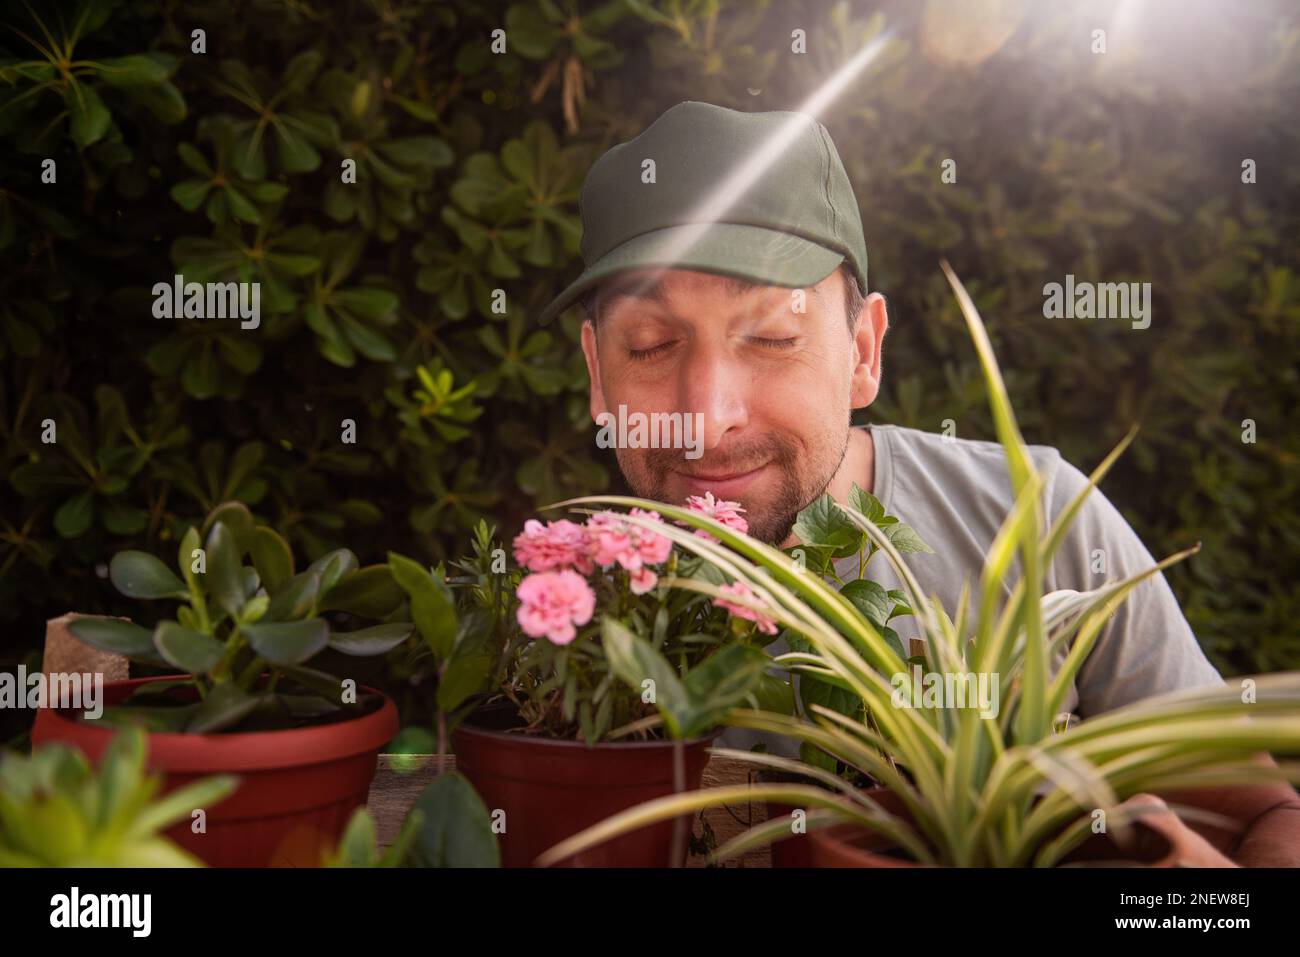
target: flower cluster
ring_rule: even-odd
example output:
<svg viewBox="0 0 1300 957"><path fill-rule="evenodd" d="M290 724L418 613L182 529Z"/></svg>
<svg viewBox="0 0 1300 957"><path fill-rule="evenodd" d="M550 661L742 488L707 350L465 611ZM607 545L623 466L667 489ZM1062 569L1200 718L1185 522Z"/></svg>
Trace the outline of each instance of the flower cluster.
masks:
<svg viewBox="0 0 1300 957"><path fill-rule="evenodd" d="M734 616L755 622L758 630L769 635L776 635L778 630L776 622L751 606L764 604L748 585L741 580L729 585L724 585L719 588L720 596L714 599L714 604L729 611ZM739 599L739 601L731 601L727 598Z"/></svg>
<svg viewBox="0 0 1300 957"><path fill-rule="evenodd" d="M702 514L742 534L748 532L748 523L742 514L745 510L739 503L715 499L712 492L708 492L703 496L692 496L687 499L688 509ZM701 529L697 529L695 534L711 541L716 541L715 537Z"/></svg>
<svg viewBox="0 0 1300 957"><path fill-rule="evenodd" d="M586 577L594 571L619 567L627 572L631 593L642 596L659 583L654 567L667 561L673 548L670 538L629 521L629 516L607 510L593 515L583 525L565 519L546 523L529 519L512 544L516 561L530 572L516 589L520 605L516 616L520 626L529 637L545 637L555 644L567 644L576 638L576 629L588 623L595 613L596 595ZM688 507L743 533L748 529L739 503L718 500L710 493L689 498ZM761 629L772 624L742 606L729 606L720 599L717 604L758 623ZM659 513L632 509L630 516L659 520Z"/></svg>
<svg viewBox="0 0 1300 957"><path fill-rule="evenodd" d="M521 604L516 618L526 634L532 637L545 637L556 644L568 644L576 635L575 627L587 624L595 610L595 593L584 577L595 570L617 566L627 570L632 593L644 594L656 586L658 577L651 567L667 561L673 545L668 538L630 522L626 516L613 512L600 512L581 525L564 519L546 524L530 519L514 542L515 559L532 573L524 578L516 592ZM659 514L633 509L632 515L658 520Z"/></svg>

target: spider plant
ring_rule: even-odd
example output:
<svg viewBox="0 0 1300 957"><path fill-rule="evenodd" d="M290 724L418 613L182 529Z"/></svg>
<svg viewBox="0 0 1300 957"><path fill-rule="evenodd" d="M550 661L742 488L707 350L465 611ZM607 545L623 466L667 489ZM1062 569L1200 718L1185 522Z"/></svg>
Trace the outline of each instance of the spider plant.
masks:
<svg viewBox="0 0 1300 957"><path fill-rule="evenodd" d="M642 521L753 589L753 607L803 639L777 662L796 674L815 676L849 692L861 703L851 714L814 704L803 717L736 708L727 724L790 736L867 775L896 795L906 814L890 813L867 792L823 768L769 754L715 750L813 782L729 786L667 796L613 816L547 851L537 863L550 864L644 824L721 804L762 799L807 809L808 829L850 821L880 834L918 863L951 866L1054 866L1092 834L1097 809L1121 842L1139 808L1119 804L1140 792L1300 779L1300 763L1263 766L1251 760L1258 751L1286 757L1300 754L1300 673L1256 677L1254 698L1229 685L1176 692L1147 699L1063 728L1057 720L1070 686L1110 616L1137 584L1197 550L1180 552L1134 577L1084 592L1042 592L1045 573L1079 508L1132 438L1132 431L1094 470L1087 488L1052 522L1046 521L1041 502L1043 483L1022 439L982 321L961 283L945 263L943 267L967 323L981 363L998 436L1006 455L1015 502L986 556L973 612L969 581L950 614L935 596L928 600L889 537L857 508L839 505L846 520L861 528L887 557L903 582L924 647L927 671L953 675L997 675L1002 698L994 716L975 708L897 707L895 676L907 674L909 666L869 620L819 576L805 571L785 553L684 509L654 503L664 521ZM717 850L722 859L791 834L789 819L756 825ZM602 496L564 504L649 508L640 499ZM616 648L639 640L615 621L604 622L606 644ZM716 594L716 587L694 579L672 584ZM711 533L714 542L668 523L673 520ZM1049 664L1057 651L1064 657L1054 674Z"/></svg>

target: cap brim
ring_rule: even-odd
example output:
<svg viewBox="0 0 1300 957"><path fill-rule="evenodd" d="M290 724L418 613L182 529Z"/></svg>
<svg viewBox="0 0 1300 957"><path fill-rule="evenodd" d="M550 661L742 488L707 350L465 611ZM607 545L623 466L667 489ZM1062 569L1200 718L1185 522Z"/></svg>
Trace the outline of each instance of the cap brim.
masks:
<svg viewBox="0 0 1300 957"><path fill-rule="evenodd" d="M597 283L620 273L641 269L672 268L706 272L749 280L759 284L794 288L812 286L828 276L844 259L844 254L787 232L752 225L728 223L675 225L632 238L598 259L545 308L538 321L546 325Z"/></svg>

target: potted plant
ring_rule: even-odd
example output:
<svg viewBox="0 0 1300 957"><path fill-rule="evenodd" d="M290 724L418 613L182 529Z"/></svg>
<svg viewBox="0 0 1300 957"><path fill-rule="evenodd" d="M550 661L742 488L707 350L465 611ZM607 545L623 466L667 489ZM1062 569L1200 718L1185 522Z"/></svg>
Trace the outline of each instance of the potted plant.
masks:
<svg viewBox="0 0 1300 957"><path fill-rule="evenodd" d="M491 529L480 524L472 554L451 570L428 570L399 555L389 556L394 578L407 593L436 681L438 754L453 745L459 770L491 810L505 866L528 866L544 848L625 807L653 797L698 786L720 715L744 700L780 709L790 690L785 682L766 673L772 661L763 649L773 635L704 596L669 586L679 578L723 583L711 563L625 521L625 516L604 510L582 522L530 520L514 543L515 567L511 568ZM669 822L575 856L565 863L581 865L661 866L682 861L685 827ZM708 497L692 504L738 525L745 521L735 507ZM638 636L638 663L628 659L623 634ZM607 614L621 623L615 637L600 621Z"/></svg>
<svg viewBox="0 0 1300 957"><path fill-rule="evenodd" d="M169 834L179 844L213 866L313 865L336 843L353 810L365 802L380 748L399 730L394 703L378 692L310 666L327 647L344 656L379 656L410 636L414 625L399 618L405 598L385 565L359 568L355 555L346 549L330 552L296 574L290 545L271 528L257 524L242 503L228 503L215 508L200 528L190 527L179 540L179 577L148 552L126 551L113 556L108 575L120 592L135 599L178 602L173 616L146 627L122 620L85 618L71 624L73 634L92 645L148 665L179 669L182 674L109 683L104 690L105 713L96 720L50 708L39 712L32 733L33 743L65 741L96 761L106 751L117 727L136 723L149 731L149 765L166 773L167 787L176 788L213 773L238 774L240 782L233 796L206 810L205 831L178 824ZM364 618L381 623L355 627Z"/></svg>
<svg viewBox="0 0 1300 957"><path fill-rule="evenodd" d="M79 751L61 743L38 747L29 755L9 753L0 758L0 867L199 867L201 862L159 833L174 821L189 818L193 809L214 806L235 788L233 777L215 777L197 781L158 798L162 776L145 773L146 736L137 728L118 733L106 750L97 772Z"/></svg>
<svg viewBox="0 0 1300 957"><path fill-rule="evenodd" d="M1086 488L1050 526L1041 515L1041 481L1019 433L984 327L962 285L945 265L983 364L996 429L1005 450L1016 502L987 556L976 615L965 598L951 613L925 598L885 527L855 503L838 506L838 522L869 535L899 573L924 646L923 667L935 675L1000 675L1000 701L995 715L972 708L933 707L899 692L909 665L871 619L827 583L796 566L789 555L688 510L660 505L665 517L712 534L713 542L644 516L628 520L672 539L749 589L752 614L800 636L803 645L776 659L791 670L844 691L846 708L814 704L805 719L739 707L726 720L736 726L785 734L866 775L876 786L861 788L822 766L765 754L729 753L818 783L726 787L661 798L615 816L548 850L539 863L553 863L594 844L668 817L738 800L773 800L805 809L812 863L835 866L1049 866L1095 860L1166 863L1173 859L1168 841L1142 852L1135 822L1162 806L1143 794L1203 786L1297 779L1296 767L1265 767L1251 760L1257 752L1300 755L1300 674L1256 676L1253 701L1229 686L1180 691L1134 703L1074 725L1058 720L1066 694L1107 618L1138 583L1195 550L1184 551L1132 578L1085 592L1042 593L1043 575L1079 507L1128 442L1132 434L1099 465ZM718 851L721 858L792 834L789 818L754 826ZM719 586L698 580L675 582L676 587L715 595ZM594 505L645 506L637 499L602 497L583 500ZM1065 654L1054 675L1048 661L1057 648Z"/></svg>

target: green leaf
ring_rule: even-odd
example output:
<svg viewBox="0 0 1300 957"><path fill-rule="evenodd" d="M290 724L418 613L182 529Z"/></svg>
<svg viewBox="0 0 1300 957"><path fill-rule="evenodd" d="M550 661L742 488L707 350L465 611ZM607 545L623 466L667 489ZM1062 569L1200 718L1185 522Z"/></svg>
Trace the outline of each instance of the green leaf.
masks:
<svg viewBox="0 0 1300 957"><path fill-rule="evenodd" d="M756 685L752 690L750 700L756 709L767 712L790 715L795 713L795 694L790 682L780 677L765 672L760 676Z"/></svg>
<svg viewBox="0 0 1300 957"><path fill-rule="evenodd" d="M302 173L314 171L321 165L321 155L300 131L292 131L279 126L275 128L280 149L280 166L287 173ZM305 271L314 271L314 267Z"/></svg>
<svg viewBox="0 0 1300 957"><path fill-rule="evenodd" d="M238 548L231 533L223 522L218 521L209 531L206 546L206 563L208 591L220 606L233 618L237 617L246 597Z"/></svg>
<svg viewBox="0 0 1300 957"><path fill-rule="evenodd" d="M296 93L304 91L314 78L321 67L324 57L320 50L310 49L294 56L284 68L280 82L287 91Z"/></svg>
<svg viewBox="0 0 1300 957"><path fill-rule="evenodd" d="M322 556L308 566L308 571L318 573L320 577L320 593L326 593L347 575L355 571L359 564L355 554L351 550L345 548L332 551Z"/></svg>
<svg viewBox="0 0 1300 957"><path fill-rule="evenodd" d="M166 662L193 675L202 675L210 673L222 658L226 645L212 636L186 628L173 621L162 621L157 625L153 634L154 647Z"/></svg>
<svg viewBox="0 0 1300 957"><path fill-rule="evenodd" d="M418 563L406 557L389 552L389 567L396 582L409 595L412 616L422 638L440 662L446 661L453 649L458 631L456 610L450 598L428 572Z"/></svg>
<svg viewBox="0 0 1300 957"><path fill-rule="evenodd" d="M241 553L249 547L251 535L256 523L247 506L240 501L227 501L215 506L205 519L202 533L206 535L217 522L223 523L231 534L236 547ZM251 461L259 457L256 443L250 443L242 447L232 459L231 466L232 475L252 467ZM218 477L217 470L214 464L211 474L211 480L215 482Z"/></svg>
<svg viewBox="0 0 1300 957"><path fill-rule="evenodd" d="M103 651L123 655L129 658L157 658L152 634L149 630L129 622L104 618L80 618L69 625L70 632L81 640Z"/></svg>
<svg viewBox="0 0 1300 957"><path fill-rule="evenodd" d="M261 213L253 203L236 188L227 185L225 192L225 196L230 205L231 211L235 218L247 223L258 224L262 222Z"/></svg>
<svg viewBox="0 0 1300 957"><path fill-rule="evenodd" d="M488 810L467 779L458 772L448 772L437 777L423 792L412 807L423 815L423 822L412 849L412 859L420 866L433 868L498 867L500 862L499 850Z"/></svg>
<svg viewBox="0 0 1300 957"><path fill-rule="evenodd" d="M862 513L874 523L879 524L886 514L885 510L881 502L873 494L863 491L856 483L852 484L848 498L850 507Z"/></svg>
<svg viewBox="0 0 1300 957"><path fill-rule="evenodd" d="M893 603L884 588L875 582L863 579L848 582L840 591L840 594L847 599L878 629L882 628L888 619Z"/></svg>
<svg viewBox="0 0 1300 957"><path fill-rule="evenodd" d="M98 76L108 84L117 87L157 85L167 80L177 65L175 57L159 53L130 55L98 61Z"/></svg>
<svg viewBox="0 0 1300 957"><path fill-rule="evenodd" d="M259 576L269 593L273 595L293 577L293 560L292 551L287 541L272 529L265 526L258 526L251 533L249 546L250 556Z"/></svg>
<svg viewBox="0 0 1300 957"><path fill-rule="evenodd" d="M112 500L104 503L100 511L104 527L110 534L125 536L138 534L147 527L149 515L143 508L118 501Z"/></svg>
<svg viewBox="0 0 1300 957"><path fill-rule="evenodd" d="M823 680L813 675L801 675L799 682L799 697L810 714L812 705L817 704L851 717L857 716L863 705L862 699L856 694L829 681Z"/></svg>
<svg viewBox="0 0 1300 957"><path fill-rule="evenodd" d="M372 361L391 362L396 358L396 350L392 343L385 335L344 313L339 313L340 325L349 342L363 355Z"/></svg>
<svg viewBox="0 0 1300 957"><path fill-rule="evenodd" d="M824 546L832 550L834 557L846 557L860 550L863 534L837 506L829 494L823 494L799 512L793 532L805 545Z"/></svg>
<svg viewBox="0 0 1300 957"><path fill-rule="evenodd" d="M282 622L261 622L244 626L243 631L256 653L274 664L298 665L309 659L321 651L329 642L330 634L328 624L323 618L313 618L302 621Z"/></svg>
<svg viewBox="0 0 1300 957"><path fill-rule="evenodd" d="M342 703L344 687L342 683L338 678L317 669L290 665L281 665L279 670L306 688L320 695L328 701Z"/></svg>
<svg viewBox="0 0 1300 957"><path fill-rule="evenodd" d="M462 616L454 649L441 674L437 692L438 708L444 712L453 711L472 695L482 689L496 659L489 645L493 627L493 617L483 609L475 609Z"/></svg>
<svg viewBox="0 0 1300 957"><path fill-rule="evenodd" d="M325 594L320 604L321 611L339 610L367 618L383 618L391 614L404 599L404 592L398 586L389 567L385 565L373 565L362 568L343 578Z"/></svg>
<svg viewBox="0 0 1300 957"><path fill-rule="evenodd" d="M202 204L212 185L210 181L197 179L192 179L179 182L170 189L169 194L185 211L193 212Z"/></svg>
<svg viewBox="0 0 1300 957"><path fill-rule="evenodd" d="M293 577L280 591L274 593L263 620L282 621L301 619L312 612L320 588L320 573L315 571L305 571Z"/></svg>
<svg viewBox="0 0 1300 957"><path fill-rule="evenodd" d="M150 111L159 121L169 124L178 123L185 119L187 112L185 100L177 87L169 81L153 86L135 86L127 88L126 92L129 97Z"/></svg>
<svg viewBox="0 0 1300 957"><path fill-rule="evenodd" d="M386 289L358 287L335 292L334 300L341 307L364 318L380 322L395 313L400 304L399 296Z"/></svg>
<svg viewBox="0 0 1300 957"><path fill-rule="evenodd" d="M684 682L689 704L680 734L689 738L703 733L720 724L728 712L741 703L756 689L771 660L764 652L752 646L733 644L723 648L692 669L686 676Z"/></svg>
<svg viewBox="0 0 1300 957"><path fill-rule="evenodd" d="M675 738L684 736L683 724L689 717L690 704L687 691L672 666L649 642L632 633L625 625L610 616L602 620L602 643L612 671L626 684L639 694L652 687L654 692L654 702L663 717L666 726ZM647 680L653 682L653 687L644 684Z"/></svg>
<svg viewBox="0 0 1300 957"><path fill-rule="evenodd" d="M79 148L83 150L103 137L109 128L111 121L111 114L96 91L86 83L79 83L74 80L64 92L64 99L71 117L71 132L73 140Z"/></svg>
<svg viewBox="0 0 1300 957"><path fill-rule="evenodd" d="M130 550L117 553L110 561L109 570L110 580L120 593L128 597L141 599L186 598L189 593L185 585L162 561L146 552Z"/></svg>
<svg viewBox="0 0 1300 957"><path fill-rule="evenodd" d="M196 550L201 548L201 540L197 528L190 526L182 536L178 549L177 561L188 591L192 595L200 595L204 593L203 586L197 573L193 570Z"/></svg>
<svg viewBox="0 0 1300 957"><path fill-rule="evenodd" d="M95 513L93 493L88 490L79 493L66 501L56 512L54 516L55 529L61 537L67 539L76 538L85 533L93 522Z"/></svg>
<svg viewBox="0 0 1300 957"><path fill-rule="evenodd" d="M900 553L933 553L933 549L929 547L914 529L898 521L898 523L883 526L883 530L894 546Z"/></svg>
<svg viewBox="0 0 1300 957"><path fill-rule="evenodd" d="M224 683L213 688L195 711L185 729L187 733L201 734L218 732L235 726L255 709L264 700L264 696L250 694L234 683Z"/></svg>
<svg viewBox="0 0 1300 957"><path fill-rule="evenodd" d="M413 623L386 623L353 632L331 631L328 643L331 648L349 655L361 657L369 657L383 654L400 644L416 630Z"/></svg>
<svg viewBox="0 0 1300 957"><path fill-rule="evenodd" d="M449 166L454 160L454 154L447 142L435 136L414 136L386 141L376 145L376 151L401 166L420 168L443 168Z"/></svg>

